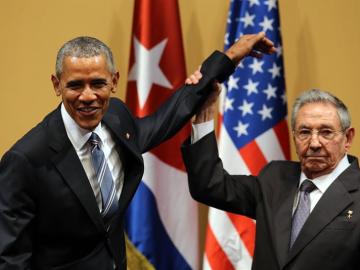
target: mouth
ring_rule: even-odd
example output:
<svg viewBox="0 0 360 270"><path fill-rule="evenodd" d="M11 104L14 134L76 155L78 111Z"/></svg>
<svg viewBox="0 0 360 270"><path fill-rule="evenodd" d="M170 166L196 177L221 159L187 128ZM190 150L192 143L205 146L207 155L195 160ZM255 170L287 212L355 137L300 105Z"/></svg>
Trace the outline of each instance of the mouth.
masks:
<svg viewBox="0 0 360 270"><path fill-rule="evenodd" d="M92 116L96 114L99 110L101 108L96 107L88 106L90 107L85 107L77 108L77 111L80 115L88 117L88 116Z"/></svg>
<svg viewBox="0 0 360 270"><path fill-rule="evenodd" d="M311 160L322 160L326 158L326 156L306 156L306 159Z"/></svg>

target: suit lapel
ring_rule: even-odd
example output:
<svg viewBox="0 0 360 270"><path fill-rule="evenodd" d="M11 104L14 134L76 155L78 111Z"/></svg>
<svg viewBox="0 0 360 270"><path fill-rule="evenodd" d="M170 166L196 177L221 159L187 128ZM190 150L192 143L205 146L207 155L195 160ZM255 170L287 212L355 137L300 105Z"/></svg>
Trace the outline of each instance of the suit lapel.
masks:
<svg viewBox="0 0 360 270"><path fill-rule="evenodd" d="M104 226L95 197L86 174L74 148L68 138L66 132L61 116L59 107L55 112L52 118L49 119L49 125L50 147L56 151L57 153L53 156L52 161L65 181L78 198L81 204L97 227L100 231L104 231Z"/></svg>
<svg viewBox="0 0 360 270"><path fill-rule="evenodd" d="M273 207L274 211L273 215L274 219L273 228L273 240L276 246L278 257L279 264L282 265L285 263L287 255L288 255L292 217L292 212L294 201L295 196L300 176L300 169L297 163L295 168L288 171L285 177L281 177L279 178L284 179L279 186L282 190L278 192L282 195L277 202L277 204Z"/></svg>
<svg viewBox="0 0 360 270"><path fill-rule="evenodd" d="M349 193L351 191L358 189L359 184L357 178L353 176L354 171L354 167L357 167L357 161L355 165L354 163L337 178L323 195L311 213L300 232L298 237L289 253L287 260L287 262L291 261L303 248L322 231L324 227L328 225L331 221L349 206L353 201ZM357 173L358 175L358 168Z"/></svg>

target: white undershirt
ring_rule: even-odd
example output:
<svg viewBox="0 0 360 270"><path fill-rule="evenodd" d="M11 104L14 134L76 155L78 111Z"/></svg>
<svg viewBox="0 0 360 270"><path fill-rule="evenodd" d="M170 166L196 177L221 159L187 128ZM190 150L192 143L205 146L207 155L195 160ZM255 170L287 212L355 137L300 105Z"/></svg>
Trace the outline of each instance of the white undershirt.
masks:
<svg viewBox="0 0 360 270"><path fill-rule="evenodd" d="M117 199L119 200L124 180L124 170L118 153L115 148L115 143L111 136L111 134L107 127L100 122L98 126L92 131L87 130L80 127L78 125L68 113L62 103L61 105L61 113L67 134L70 141L75 149L84 169L95 196L100 212L102 209L102 202L100 188L97 181L94 168L92 167L90 146L87 142L92 132L94 132L100 137L101 141L100 146L105 156L112 176L115 183Z"/></svg>
<svg viewBox="0 0 360 270"><path fill-rule="evenodd" d="M311 212L322 196L328 188L343 171L345 171L350 164L346 154L340 161L336 168L330 173L310 180L316 185L317 189L310 193L310 203L311 201L310 212ZM198 124L193 124L192 127L191 139L191 143L195 143L208 134L214 130L214 120L209 121ZM299 191L297 193L294 200L293 209L293 214L297 206L299 198ZM298 188L299 188L302 182L307 179L307 178L303 172L301 172L300 180Z"/></svg>

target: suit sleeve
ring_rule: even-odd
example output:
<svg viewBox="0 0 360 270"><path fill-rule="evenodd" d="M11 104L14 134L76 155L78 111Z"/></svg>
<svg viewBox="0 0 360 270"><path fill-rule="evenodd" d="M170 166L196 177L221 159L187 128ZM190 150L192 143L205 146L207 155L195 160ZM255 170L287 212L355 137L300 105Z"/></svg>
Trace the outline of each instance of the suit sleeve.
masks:
<svg viewBox="0 0 360 270"><path fill-rule="evenodd" d="M214 131L193 144L188 144L189 140L182 145L182 153L185 165L188 175L189 186L192 197L196 200L207 205L223 210L247 216L254 219L256 215L256 209L260 198L259 187L257 178L253 176L237 175L231 175L224 170L221 159L219 158L216 140Z"/></svg>
<svg viewBox="0 0 360 270"><path fill-rule="evenodd" d="M5 154L0 163L0 270L13 269L31 269L30 263L30 259L32 255L32 224L35 214L35 205L31 191L33 173L30 164L24 155L15 151L10 151Z"/></svg>
<svg viewBox="0 0 360 270"><path fill-rule="evenodd" d="M224 54L219 52L214 52L209 58L204 61L201 70L203 77L197 85L185 85L179 89L154 113L146 117L142 118L136 120L136 125L138 137L138 144L141 151L146 152L171 137L185 125L196 112L196 111L206 99L209 93L212 91L211 84L216 80L220 82L227 78L234 70L235 67L231 60Z"/></svg>

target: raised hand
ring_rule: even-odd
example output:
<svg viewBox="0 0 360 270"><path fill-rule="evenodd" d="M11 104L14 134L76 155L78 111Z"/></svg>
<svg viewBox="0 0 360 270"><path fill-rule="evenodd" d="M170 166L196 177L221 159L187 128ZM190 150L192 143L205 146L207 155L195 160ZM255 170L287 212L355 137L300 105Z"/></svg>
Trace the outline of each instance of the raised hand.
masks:
<svg viewBox="0 0 360 270"><path fill-rule="evenodd" d="M274 48L274 43L266 37L264 32L260 32L256 34L249 34L241 36L225 53L236 65L245 57L249 55L257 58L261 58L265 54L271 54L277 51L275 47Z"/></svg>

